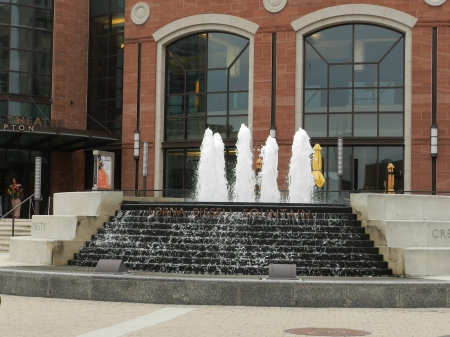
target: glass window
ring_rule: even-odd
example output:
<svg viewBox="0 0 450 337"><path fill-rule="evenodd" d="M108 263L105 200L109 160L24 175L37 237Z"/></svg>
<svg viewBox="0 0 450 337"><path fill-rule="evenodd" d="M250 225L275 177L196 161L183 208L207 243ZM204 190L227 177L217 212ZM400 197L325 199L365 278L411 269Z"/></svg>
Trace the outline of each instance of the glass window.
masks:
<svg viewBox="0 0 450 337"><path fill-rule="evenodd" d="M91 59L88 61L89 67L89 78L92 79L97 79L106 78L107 76L107 67L106 62L107 64L107 59L105 58L102 58L98 59Z"/></svg>
<svg viewBox="0 0 450 337"><path fill-rule="evenodd" d="M36 9L35 12L35 27L38 28L48 30L52 30L53 22L53 12L49 10L40 9Z"/></svg>
<svg viewBox="0 0 450 337"><path fill-rule="evenodd" d="M25 72L29 72L31 73L33 69L33 54L30 52L15 50L11 50L10 53L10 70L15 71Z"/></svg>
<svg viewBox="0 0 450 337"><path fill-rule="evenodd" d="M115 56L113 57L109 57L108 60L108 77L122 77L123 75L123 56Z"/></svg>
<svg viewBox="0 0 450 337"><path fill-rule="evenodd" d="M339 89L341 90L330 90L329 93L329 111L332 112L351 112L352 110L352 90L345 90Z"/></svg>
<svg viewBox="0 0 450 337"><path fill-rule="evenodd" d="M305 93L305 111L306 113L317 112L327 112L328 99L327 95L329 91L323 90L305 90L304 95Z"/></svg>
<svg viewBox="0 0 450 337"><path fill-rule="evenodd" d="M11 6L9 5L0 4L0 24L4 24L9 25L11 16L10 9Z"/></svg>
<svg viewBox="0 0 450 337"><path fill-rule="evenodd" d="M124 13L122 12L120 13L116 13L112 14L111 27L111 33L113 34L117 34L124 33Z"/></svg>
<svg viewBox="0 0 450 337"><path fill-rule="evenodd" d="M43 52L47 52L47 53L51 52L52 48L52 33L48 32L40 31L34 31L34 50L36 51Z"/></svg>
<svg viewBox="0 0 450 337"><path fill-rule="evenodd" d="M231 93L229 96L229 113L235 115L245 114L246 116L248 113L248 92L241 92L239 93Z"/></svg>
<svg viewBox="0 0 450 337"><path fill-rule="evenodd" d="M36 73L42 74L51 75L52 56L50 54L34 53L33 56L33 71Z"/></svg>
<svg viewBox="0 0 450 337"><path fill-rule="evenodd" d="M101 38L96 38L90 39L89 51L90 55L91 58L104 57L108 56L107 55L108 49L108 38L106 37L99 37Z"/></svg>
<svg viewBox="0 0 450 337"><path fill-rule="evenodd" d="M177 120L169 119L165 122L167 122L166 129L166 139L169 140L180 140L184 139L184 120Z"/></svg>
<svg viewBox="0 0 450 337"><path fill-rule="evenodd" d="M377 114L354 114L354 137L377 137Z"/></svg>
<svg viewBox="0 0 450 337"><path fill-rule="evenodd" d="M227 121L226 117L208 117L207 120L207 127L209 127L213 132L214 133L219 133L223 139L228 137L227 136Z"/></svg>
<svg viewBox="0 0 450 337"><path fill-rule="evenodd" d="M327 28L304 37L304 72L303 111L305 129L307 133L318 134L313 137L324 137L325 130L319 131L308 115L312 113L329 113L328 137L337 137L340 133L348 137L398 137L403 134L403 122L404 98L404 38L402 33L384 27L365 24L349 24ZM387 126L389 122L393 122L392 126ZM349 128L342 126L349 124ZM388 117L391 112L392 118Z"/></svg>
<svg viewBox="0 0 450 337"><path fill-rule="evenodd" d="M50 118L50 105L46 104L32 104L31 117L36 117L48 119Z"/></svg>
<svg viewBox="0 0 450 337"><path fill-rule="evenodd" d="M325 30L312 34L306 38L307 42L329 63L349 63L353 61L353 25L344 25L325 29Z"/></svg>
<svg viewBox="0 0 450 337"><path fill-rule="evenodd" d="M377 147L355 147L353 150L354 166L353 170L357 170L357 174L353 176L358 178L353 183L353 189L370 190L377 190L377 178L378 176L377 171L378 167L377 162Z"/></svg>
<svg viewBox="0 0 450 337"><path fill-rule="evenodd" d="M226 91L227 89L227 71L225 70L210 70L209 72L208 70L207 87L207 91L209 92Z"/></svg>
<svg viewBox="0 0 450 337"><path fill-rule="evenodd" d="M342 137L351 136L352 134L352 115L350 114L333 114L329 116L329 137Z"/></svg>
<svg viewBox="0 0 450 337"><path fill-rule="evenodd" d="M34 27L33 26L34 17L33 12L33 8L28 7L16 6L11 6L11 25L18 26Z"/></svg>
<svg viewBox="0 0 450 337"><path fill-rule="evenodd" d="M305 53L307 62L305 65L305 74L304 78L305 84L305 88L327 88L328 78L328 68L327 64L323 59L313 48L309 43L305 43Z"/></svg>
<svg viewBox="0 0 450 337"><path fill-rule="evenodd" d="M33 6L33 1L35 0L11 0L12 3L22 5Z"/></svg>
<svg viewBox="0 0 450 337"><path fill-rule="evenodd" d="M328 126L327 119L327 115L323 114L319 114L315 115L305 115L305 130L309 130L307 132L310 137L327 137L327 130Z"/></svg>
<svg viewBox="0 0 450 337"><path fill-rule="evenodd" d="M93 1L90 1L90 16L96 16L104 14L108 14L110 9L109 6L109 1L111 0L97 0Z"/></svg>
<svg viewBox="0 0 450 337"><path fill-rule="evenodd" d="M186 91L189 92L193 92L197 93L201 92L205 92L205 72L203 71L188 71L190 72L186 72L186 81L187 79L186 87ZM184 73L182 69L180 71L180 75L184 76Z"/></svg>
<svg viewBox="0 0 450 337"><path fill-rule="evenodd" d="M403 114L380 114L379 119L380 123L379 132L379 137L403 137Z"/></svg>
<svg viewBox="0 0 450 337"><path fill-rule="evenodd" d="M31 75L29 74L25 74L10 72L9 75L9 92L12 93L26 95L31 95Z"/></svg>
<svg viewBox="0 0 450 337"><path fill-rule="evenodd" d="M244 38L234 35L225 33L209 33L208 40L208 68L212 69L215 68L228 68L235 60L238 56L241 51L247 46L248 40Z"/></svg>
<svg viewBox="0 0 450 337"><path fill-rule="evenodd" d="M205 95L188 95L187 97L186 95L187 101L187 113L190 117L193 116L204 116L206 112Z"/></svg>
<svg viewBox="0 0 450 337"><path fill-rule="evenodd" d="M32 50L33 48L33 30L29 29L15 28L11 27L10 47L13 48L28 50ZM46 51L50 53L50 49Z"/></svg>
<svg viewBox="0 0 450 337"><path fill-rule="evenodd" d="M246 48L242 54L239 57L233 64L230 68L229 73L229 91L248 91L249 81L249 48Z"/></svg>
<svg viewBox="0 0 450 337"><path fill-rule="evenodd" d="M352 87L353 79L352 80L353 70L353 66L351 65L330 65L330 84L329 86L333 88L339 88Z"/></svg>
<svg viewBox="0 0 450 337"><path fill-rule="evenodd" d="M209 116L216 115L226 115L227 113L227 94L208 94L207 97L207 113Z"/></svg>
<svg viewBox="0 0 450 337"><path fill-rule="evenodd" d="M198 140L202 138L205 131L205 119L203 118L190 118L188 119L187 120L187 133L186 138L189 139L194 139Z"/></svg>
<svg viewBox="0 0 450 337"><path fill-rule="evenodd" d="M112 120L121 121L122 119L122 114L123 104L122 100L110 100L108 101L107 110L107 120Z"/></svg>
<svg viewBox="0 0 450 337"><path fill-rule="evenodd" d="M0 46L5 48L9 47L10 33L10 28L5 26L0 26Z"/></svg>
<svg viewBox="0 0 450 337"><path fill-rule="evenodd" d="M33 75L33 95L39 96L50 97L51 97L51 77L45 76Z"/></svg>
<svg viewBox="0 0 450 337"><path fill-rule="evenodd" d="M24 116L31 117L31 103L22 102L10 101L9 100L8 109L8 114L14 116Z"/></svg>
<svg viewBox="0 0 450 337"><path fill-rule="evenodd" d="M40 7L49 8L49 9L53 8L53 1L51 0L34 0L35 2L36 7Z"/></svg>
<svg viewBox="0 0 450 337"><path fill-rule="evenodd" d="M108 99L119 99L123 97L123 81L121 77L117 78L111 79L108 80Z"/></svg>
<svg viewBox="0 0 450 337"><path fill-rule="evenodd" d="M122 11L122 13L125 9L125 0L111 0L111 12L115 12Z"/></svg>
<svg viewBox="0 0 450 337"><path fill-rule="evenodd" d="M0 72L0 92L4 92L4 93L8 92L8 73L6 72Z"/></svg>
<svg viewBox="0 0 450 337"><path fill-rule="evenodd" d="M90 27L89 25L90 36L98 36L107 35L109 32L109 15L105 15L103 16L95 17L91 17L90 20Z"/></svg>
<svg viewBox="0 0 450 337"><path fill-rule="evenodd" d="M168 96L166 100L166 114L167 116L180 115L184 114L184 96L179 95L175 95L173 96Z"/></svg>
<svg viewBox="0 0 450 337"><path fill-rule="evenodd" d="M9 50L7 49L0 49L0 70L3 71L8 70L9 62Z"/></svg>

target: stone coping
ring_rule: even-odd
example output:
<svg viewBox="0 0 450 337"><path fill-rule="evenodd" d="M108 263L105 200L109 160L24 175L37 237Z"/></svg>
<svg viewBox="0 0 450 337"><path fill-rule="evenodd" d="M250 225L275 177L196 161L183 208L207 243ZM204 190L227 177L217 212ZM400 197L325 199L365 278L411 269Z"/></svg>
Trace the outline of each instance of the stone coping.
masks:
<svg viewBox="0 0 450 337"><path fill-rule="evenodd" d="M156 273L136 271L123 275L93 274L94 268L80 267L53 267L21 266L21 267L0 267L0 293L8 295L39 297L143 303L188 305L222 305L245 306L294 307L344 307L375 308L416 308L435 307L450 308L450 281L390 277L309 277L299 276L297 280L269 280L264 276L226 276Z"/></svg>

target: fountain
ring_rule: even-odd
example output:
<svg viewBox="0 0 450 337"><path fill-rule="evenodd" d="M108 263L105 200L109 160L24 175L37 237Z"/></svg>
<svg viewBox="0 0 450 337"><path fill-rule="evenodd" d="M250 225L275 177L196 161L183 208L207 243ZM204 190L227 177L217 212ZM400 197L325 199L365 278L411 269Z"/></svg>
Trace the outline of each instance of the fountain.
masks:
<svg viewBox="0 0 450 337"><path fill-rule="evenodd" d="M260 178L261 188L260 201L255 203L253 163L250 130L243 124L238 134L237 150L236 181L232 193L228 194L225 174L224 147L221 137L206 129L201 149L195 202L159 202L145 203L134 201L124 202L116 217L105 224L68 264L80 266L95 266L99 259L122 259L130 269L175 273L230 274L267 275L269 264L296 264L297 275L358 276L379 276L393 274L363 228L349 206L309 203L314 181L311 172L311 148L307 134L301 129L295 134L289 176L289 203L280 203L280 193L277 186L278 170L278 146L275 139L269 136L261 152L263 163ZM233 202L228 202L228 195L232 194Z"/></svg>

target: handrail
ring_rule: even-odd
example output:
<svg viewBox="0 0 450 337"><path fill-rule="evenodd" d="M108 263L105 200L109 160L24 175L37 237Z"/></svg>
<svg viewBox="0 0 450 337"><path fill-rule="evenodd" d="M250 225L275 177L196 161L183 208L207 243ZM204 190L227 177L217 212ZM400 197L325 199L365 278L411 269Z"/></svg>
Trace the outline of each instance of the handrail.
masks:
<svg viewBox="0 0 450 337"><path fill-rule="evenodd" d="M18 205L13 208L8 212L4 215L0 217L0 221L1 220L5 217L11 213L17 208L26 202L35 195L33 194L32 194ZM12 237L14 237L14 222L15 218L13 216L12 221Z"/></svg>

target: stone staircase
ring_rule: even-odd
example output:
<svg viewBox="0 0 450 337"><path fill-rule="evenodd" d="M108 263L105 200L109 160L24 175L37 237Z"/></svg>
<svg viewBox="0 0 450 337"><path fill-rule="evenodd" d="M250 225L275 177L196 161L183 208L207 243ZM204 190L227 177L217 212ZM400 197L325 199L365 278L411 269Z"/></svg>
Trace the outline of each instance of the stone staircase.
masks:
<svg viewBox="0 0 450 337"><path fill-rule="evenodd" d="M70 265L95 267L100 259L122 259L129 269L171 273L232 274L267 275L269 264L297 264L297 275L322 276L385 276L393 274L365 231L349 207L324 205L299 205L287 204L265 205L208 204L202 205L185 203L181 205L167 204L149 204L125 203L115 217L105 224L68 264Z"/></svg>
<svg viewBox="0 0 450 337"><path fill-rule="evenodd" d="M12 233L12 219L10 218L0 220L0 253L9 253L10 240ZM14 236L31 236L31 232L32 220L30 219L15 219L14 226Z"/></svg>

